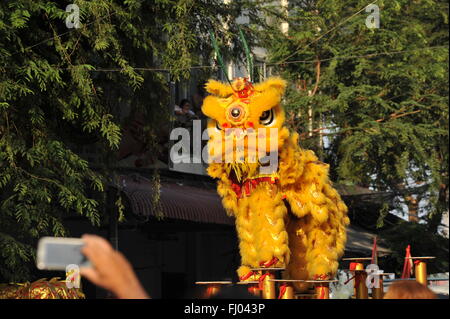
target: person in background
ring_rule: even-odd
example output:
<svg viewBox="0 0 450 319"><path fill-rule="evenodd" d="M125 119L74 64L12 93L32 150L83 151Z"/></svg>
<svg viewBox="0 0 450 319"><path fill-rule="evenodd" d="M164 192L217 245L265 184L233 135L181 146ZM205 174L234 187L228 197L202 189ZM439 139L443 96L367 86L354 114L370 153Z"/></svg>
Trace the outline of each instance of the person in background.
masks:
<svg viewBox="0 0 450 319"><path fill-rule="evenodd" d="M437 299L437 295L431 290L427 287L421 284L414 280L402 280L404 281L399 281L392 284L389 288L387 293L385 294L384 299Z"/></svg>
<svg viewBox="0 0 450 319"><path fill-rule="evenodd" d="M115 294L118 299L148 299L150 298L140 283L132 267L125 257L119 252L113 249L109 242L103 238L95 235L86 235L81 236L85 243L81 251L91 262L92 267L84 267L80 269L80 274L96 285L108 290Z"/></svg>
<svg viewBox="0 0 450 319"><path fill-rule="evenodd" d="M178 105L175 105L174 111L176 115L187 116L196 117L196 115L191 109L191 104L189 100L185 99L184 99L179 103L179 107Z"/></svg>
<svg viewBox="0 0 450 319"><path fill-rule="evenodd" d="M181 100L181 101L179 106L176 105L174 111L176 117L175 126L177 127L181 127L189 129L187 130L192 130L193 125L193 121L194 119L198 119L198 117L191 109L191 104L189 100L185 99Z"/></svg>

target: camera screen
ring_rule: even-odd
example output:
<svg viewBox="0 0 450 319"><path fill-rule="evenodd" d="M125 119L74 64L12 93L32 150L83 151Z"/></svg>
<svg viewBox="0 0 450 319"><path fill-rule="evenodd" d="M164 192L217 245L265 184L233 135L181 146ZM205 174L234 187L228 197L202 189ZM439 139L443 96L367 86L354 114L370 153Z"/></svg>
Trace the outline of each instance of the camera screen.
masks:
<svg viewBox="0 0 450 319"><path fill-rule="evenodd" d="M81 252L82 244L74 244L52 243L46 243L46 252L44 262L47 268L66 270L65 269L67 265L74 264L80 267L83 266L89 266L89 263L87 259Z"/></svg>

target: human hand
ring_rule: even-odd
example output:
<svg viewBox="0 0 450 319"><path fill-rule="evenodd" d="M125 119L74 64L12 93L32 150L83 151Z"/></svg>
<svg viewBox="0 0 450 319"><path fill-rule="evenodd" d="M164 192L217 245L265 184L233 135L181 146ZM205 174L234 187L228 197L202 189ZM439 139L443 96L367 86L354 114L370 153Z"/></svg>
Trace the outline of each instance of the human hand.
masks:
<svg viewBox="0 0 450 319"><path fill-rule="evenodd" d="M94 235L88 235L86 234L81 237L85 243L81 251L92 263L92 267L81 267L80 274L90 280L91 282L112 292L119 298L124 299L145 299L149 297L141 285L134 272L131 265L121 253L113 249L111 245L104 238Z"/></svg>

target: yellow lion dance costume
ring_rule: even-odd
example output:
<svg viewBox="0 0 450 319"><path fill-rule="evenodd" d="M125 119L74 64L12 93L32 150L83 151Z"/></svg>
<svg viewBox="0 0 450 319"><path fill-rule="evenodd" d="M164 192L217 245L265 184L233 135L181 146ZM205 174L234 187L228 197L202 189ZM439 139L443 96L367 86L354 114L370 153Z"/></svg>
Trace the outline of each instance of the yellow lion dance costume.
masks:
<svg viewBox="0 0 450 319"><path fill-rule="evenodd" d="M221 158L222 162L210 162L207 173L212 177L219 179L217 189L227 213L236 217L236 227L240 243L241 265L237 271L240 280L248 280L253 274L250 268L265 267L286 267L284 277L292 279L329 279L336 273L338 266L338 259L342 256L346 240L346 227L349 223L346 206L328 178L328 165L319 161L314 152L302 149L298 144L298 134L290 132L284 124L285 116L284 111L280 103L286 87L286 82L280 78L273 77L262 83L253 84L245 78L235 79L231 85L209 79L205 89L211 94L205 98L202 108L203 113L210 118L208 126L210 138L208 144L209 155L213 158ZM258 145L259 150L269 154L270 128L277 129L278 151L278 165L270 174L260 174L261 161L248 161L252 146L249 142L253 134L267 139L265 147ZM244 149L240 149L233 144L231 148L226 146L226 140L230 138L243 141ZM228 162L222 159L230 152L243 155ZM304 290L309 286L303 285L296 285L297 290ZM240 133L234 135L230 129L240 129Z"/></svg>

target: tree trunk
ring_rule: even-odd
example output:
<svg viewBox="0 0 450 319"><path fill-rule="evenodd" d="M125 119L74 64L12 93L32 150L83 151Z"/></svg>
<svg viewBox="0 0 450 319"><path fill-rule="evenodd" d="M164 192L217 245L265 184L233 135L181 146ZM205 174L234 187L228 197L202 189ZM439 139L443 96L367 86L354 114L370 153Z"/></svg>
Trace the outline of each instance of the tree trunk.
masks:
<svg viewBox="0 0 450 319"><path fill-rule="evenodd" d="M407 204L408 208L408 220L411 222L417 222L419 221L418 210L418 202L415 198L410 195L404 197Z"/></svg>

